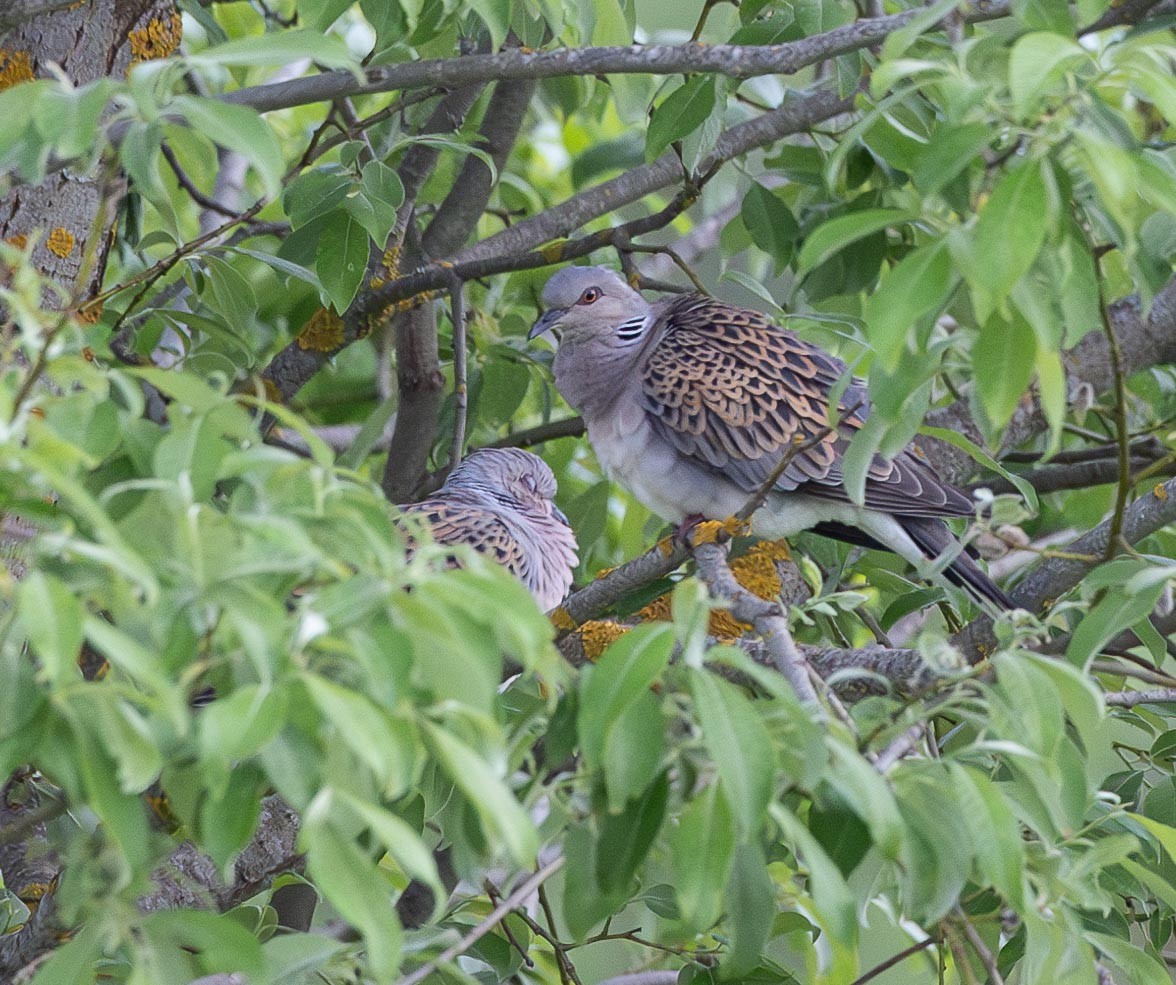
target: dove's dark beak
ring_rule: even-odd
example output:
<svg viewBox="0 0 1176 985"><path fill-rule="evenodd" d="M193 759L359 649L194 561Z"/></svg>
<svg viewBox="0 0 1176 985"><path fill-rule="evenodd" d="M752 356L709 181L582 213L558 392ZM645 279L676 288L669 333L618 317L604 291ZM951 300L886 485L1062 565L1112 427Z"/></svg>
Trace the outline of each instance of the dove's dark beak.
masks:
<svg viewBox="0 0 1176 985"><path fill-rule="evenodd" d="M542 314L533 325L527 336L528 340L534 340L555 327L567 312L567 308L551 308Z"/></svg>

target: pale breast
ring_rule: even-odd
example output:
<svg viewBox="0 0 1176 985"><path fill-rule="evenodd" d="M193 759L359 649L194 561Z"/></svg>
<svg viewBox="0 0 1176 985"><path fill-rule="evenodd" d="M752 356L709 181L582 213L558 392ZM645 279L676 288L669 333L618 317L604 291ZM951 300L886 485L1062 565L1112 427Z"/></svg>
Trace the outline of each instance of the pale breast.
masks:
<svg viewBox="0 0 1176 985"><path fill-rule="evenodd" d="M679 523L689 516L698 515L721 520L739 509L748 496L730 481L700 468L655 434L649 424L644 409L634 401L621 400L607 413L588 421L588 436L599 461L611 479L622 485L655 514L672 523Z"/></svg>

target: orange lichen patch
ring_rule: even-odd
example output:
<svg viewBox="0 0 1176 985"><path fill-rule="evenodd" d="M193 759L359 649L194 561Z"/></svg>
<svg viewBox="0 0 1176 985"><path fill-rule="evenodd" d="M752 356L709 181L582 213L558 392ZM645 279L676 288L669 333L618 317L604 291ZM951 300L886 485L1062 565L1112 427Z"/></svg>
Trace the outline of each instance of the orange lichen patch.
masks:
<svg viewBox="0 0 1176 985"><path fill-rule="evenodd" d="M773 600L779 597L782 587L780 576L776 566L777 562L791 560L791 554L785 542L781 541L761 541L752 546L746 554L731 563L732 574L740 584L761 599Z"/></svg>
<svg viewBox="0 0 1176 985"><path fill-rule="evenodd" d="M158 59L166 58L178 48L182 35L182 20L180 14L174 10L166 20L152 18L144 28L131 31L128 36L132 53L132 64Z"/></svg>
<svg viewBox="0 0 1176 985"><path fill-rule="evenodd" d="M275 382L268 378L263 378L263 387L265 395L267 401L276 404L282 404L282 396Z"/></svg>
<svg viewBox="0 0 1176 985"><path fill-rule="evenodd" d="M561 261L563 254L565 240L559 240L541 248L540 253L548 263L555 263Z"/></svg>
<svg viewBox="0 0 1176 985"><path fill-rule="evenodd" d="M22 234L16 234L6 238L4 242L18 249L23 250L27 247L28 239L26 235Z"/></svg>
<svg viewBox="0 0 1176 985"><path fill-rule="evenodd" d="M627 633L629 629L615 622L593 620L583 624L578 631L580 636L586 658L594 662L599 659L608 646Z"/></svg>
<svg viewBox="0 0 1176 985"><path fill-rule="evenodd" d="M11 52L6 49L0 48L0 92L21 83L34 80L34 76L30 54L25 51L19 51Z"/></svg>
<svg viewBox="0 0 1176 985"><path fill-rule="evenodd" d="M1165 483L1157 483L1153 488L1153 495L1158 499L1165 502L1169 495Z"/></svg>
<svg viewBox="0 0 1176 985"><path fill-rule="evenodd" d="M343 319L331 308L320 308L309 319L297 337L296 341L300 349L322 352L332 352L340 348L345 340Z"/></svg>
<svg viewBox="0 0 1176 985"><path fill-rule="evenodd" d="M54 887L52 883L32 882L22 887L18 894L21 901L33 912L42 899L53 891Z"/></svg>
<svg viewBox="0 0 1176 985"><path fill-rule="evenodd" d="M637 612L636 617L640 622L670 621L672 617L670 595L667 593L653 600Z"/></svg>
<svg viewBox="0 0 1176 985"><path fill-rule="evenodd" d="M690 532L690 543L695 546L710 543L719 543L721 539L725 540L726 530L722 522L713 520L705 520L698 523Z"/></svg>
<svg viewBox="0 0 1176 985"><path fill-rule="evenodd" d="M60 258L68 257L73 251L76 241L74 236L64 227L58 226L51 231L46 241L46 248Z"/></svg>
<svg viewBox="0 0 1176 985"><path fill-rule="evenodd" d="M101 317L104 306L104 302L100 300L93 303L85 305L78 310L75 315L75 319L80 323L89 325L96 324Z"/></svg>
<svg viewBox="0 0 1176 985"><path fill-rule="evenodd" d="M562 631L569 631L575 629L576 623L564 607L557 607L550 613L549 618L555 628Z"/></svg>
<svg viewBox="0 0 1176 985"><path fill-rule="evenodd" d="M674 539L671 537L665 537L657 542L656 547L663 556L669 558L674 552L675 548Z"/></svg>
<svg viewBox="0 0 1176 985"><path fill-rule="evenodd" d="M751 625L736 621L727 610L715 610L710 615L708 625L708 632L718 640L730 640L739 639L752 629Z"/></svg>

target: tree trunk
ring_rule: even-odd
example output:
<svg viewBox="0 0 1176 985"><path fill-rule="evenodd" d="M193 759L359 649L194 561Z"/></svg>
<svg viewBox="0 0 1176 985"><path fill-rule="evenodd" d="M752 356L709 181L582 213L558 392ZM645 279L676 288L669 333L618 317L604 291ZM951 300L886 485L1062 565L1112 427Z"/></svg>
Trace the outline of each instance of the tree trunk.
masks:
<svg viewBox="0 0 1176 985"><path fill-rule="evenodd" d="M179 44L182 21L171 0L84 0L70 8L34 16L0 37L0 90L49 74L51 64L79 86L106 76L123 76L134 63L168 56ZM96 294L103 278L110 242L104 231L85 284L77 283L92 231L108 225L95 223L102 204L101 176L97 173L84 175L67 170L52 175L38 186L17 186L0 200L0 239L21 247L34 240L32 259L36 268L62 286L66 296L82 299Z"/></svg>

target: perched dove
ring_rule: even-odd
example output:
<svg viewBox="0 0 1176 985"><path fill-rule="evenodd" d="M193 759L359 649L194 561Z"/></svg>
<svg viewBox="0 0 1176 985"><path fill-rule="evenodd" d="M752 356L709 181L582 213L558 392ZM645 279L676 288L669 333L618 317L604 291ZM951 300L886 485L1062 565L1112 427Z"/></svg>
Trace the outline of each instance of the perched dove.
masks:
<svg viewBox="0 0 1176 985"><path fill-rule="evenodd" d="M807 529L858 545L891 550L919 567L947 552L956 554L943 571L946 579L1005 609L1012 601L961 548L941 518L973 516L973 504L965 494L939 479L911 448L888 461L876 455L869 468L862 507L852 502L843 483L842 456L870 411L863 382L851 378L839 400L841 419L837 432L828 431L829 392L848 374L845 364L755 312L697 294L679 295L649 304L616 273L602 267L571 267L554 274L542 292L547 311L535 322L530 339L557 327L561 333L554 365L557 388L585 420L590 441L603 467L655 513L676 524L695 517L720 520L736 513L797 443L811 442L793 455L752 520L752 533L767 538L788 537Z"/></svg>
<svg viewBox="0 0 1176 985"><path fill-rule="evenodd" d="M404 512L422 514L431 527L434 539L441 544L466 544L506 569L529 589L545 612L557 606L567 594L577 560L577 543L569 522L552 500L558 486L551 470L540 458L519 448L474 450L455 468L439 491L430 499L400 507Z"/></svg>

